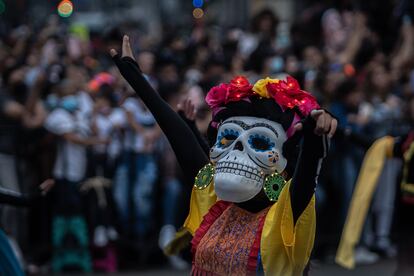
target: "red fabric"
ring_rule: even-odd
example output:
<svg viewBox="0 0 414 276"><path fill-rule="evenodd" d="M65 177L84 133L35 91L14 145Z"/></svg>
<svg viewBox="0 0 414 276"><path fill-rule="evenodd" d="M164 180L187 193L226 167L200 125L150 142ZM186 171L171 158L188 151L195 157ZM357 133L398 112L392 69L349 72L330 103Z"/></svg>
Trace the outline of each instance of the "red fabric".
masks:
<svg viewBox="0 0 414 276"><path fill-rule="evenodd" d="M229 207L231 203L229 202L222 201L218 201L210 208L208 213L204 216L203 220L200 225L200 226L195 233L195 234L191 242L192 246L191 253L192 251L193 258L194 260L194 256L201 239L202 239L210 227L219 216Z"/></svg>
<svg viewBox="0 0 414 276"><path fill-rule="evenodd" d="M265 219L266 217L267 212L261 217L260 222L256 235L256 237L250 252L249 257L247 268L248 272L252 272L253 276L256 273L258 258L260 247L261 237Z"/></svg>
<svg viewBox="0 0 414 276"><path fill-rule="evenodd" d="M196 267L194 266L193 266L191 271L191 275L194 276L217 276L219 275L208 271L206 271L204 270Z"/></svg>

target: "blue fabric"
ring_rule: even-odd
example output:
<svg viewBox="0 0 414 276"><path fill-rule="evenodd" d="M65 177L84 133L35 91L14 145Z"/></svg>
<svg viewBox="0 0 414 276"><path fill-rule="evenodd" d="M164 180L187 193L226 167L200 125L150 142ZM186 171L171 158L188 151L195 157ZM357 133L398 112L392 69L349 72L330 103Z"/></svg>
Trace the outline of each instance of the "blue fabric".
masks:
<svg viewBox="0 0 414 276"><path fill-rule="evenodd" d="M7 237L1 229L0 230L0 275L6 275L21 276L25 275L10 245Z"/></svg>
<svg viewBox="0 0 414 276"><path fill-rule="evenodd" d="M130 214L130 198L132 197L134 212L134 232L141 236L146 235L150 231L153 220L155 184L156 184L158 169L155 158L153 154L125 152L121 162L117 169L115 176L114 197L117 205L122 226L124 230L129 229L128 225Z"/></svg>
<svg viewBox="0 0 414 276"><path fill-rule="evenodd" d="M256 275L264 275L264 271L262 262L261 257L260 248L259 251L257 260L257 264Z"/></svg>
<svg viewBox="0 0 414 276"><path fill-rule="evenodd" d="M131 168L130 170L132 156L131 152L126 151L122 153L121 161L116 170L114 178L114 184L113 188L114 200L115 200L121 225L124 230L128 229L129 213L129 185L131 177L130 174Z"/></svg>
<svg viewBox="0 0 414 276"><path fill-rule="evenodd" d="M154 220L154 196L157 177L157 172L158 170L155 158L153 154L144 154L140 153L135 156L135 168L136 176L134 177L132 193L133 195L136 221L135 219L135 230L138 235L142 236L148 234L151 229L151 225Z"/></svg>

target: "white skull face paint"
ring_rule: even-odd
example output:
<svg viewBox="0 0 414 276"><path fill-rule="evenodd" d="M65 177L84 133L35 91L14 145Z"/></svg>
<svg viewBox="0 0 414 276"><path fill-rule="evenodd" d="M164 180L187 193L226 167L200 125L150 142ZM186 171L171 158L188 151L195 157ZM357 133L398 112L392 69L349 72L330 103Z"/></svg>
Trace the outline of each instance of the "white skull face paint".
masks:
<svg viewBox="0 0 414 276"><path fill-rule="evenodd" d="M286 168L287 161L282 154L282 148L283 144L287 139L286 133L281 125L275 122L261 118L240 116L229 118L222 123L218 129L217 140L210 152L210 161L215 164L215 174L214 178L215 188L215 192L220 199L236 203L246 201L251 199L259 193L262 188L265 176L276 171L280 173Z"/></svg>

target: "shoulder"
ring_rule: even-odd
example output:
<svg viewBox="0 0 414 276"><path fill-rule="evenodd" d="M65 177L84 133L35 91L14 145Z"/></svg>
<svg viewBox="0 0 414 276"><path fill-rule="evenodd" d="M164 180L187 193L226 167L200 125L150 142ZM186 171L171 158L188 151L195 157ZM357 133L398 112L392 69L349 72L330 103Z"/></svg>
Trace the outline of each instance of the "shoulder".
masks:
<svg viewBox="0 0 414 276"><path fill-rule="evenodd" d="M122 105L122 106L126 111L133 112L139 111L140 108L139 103L137 99L132 97L130 97L125 100L125 101Z"/></svg>
<svg viewBox="0 0 414 276"><path fill-rule="evenodd" d="M72 115L68 112L63 109L59 108L53 110L48 116L45 122L45 128L49 131L55 134L60 135L71 132L74 130L75 126L75 121Z"/></svg>

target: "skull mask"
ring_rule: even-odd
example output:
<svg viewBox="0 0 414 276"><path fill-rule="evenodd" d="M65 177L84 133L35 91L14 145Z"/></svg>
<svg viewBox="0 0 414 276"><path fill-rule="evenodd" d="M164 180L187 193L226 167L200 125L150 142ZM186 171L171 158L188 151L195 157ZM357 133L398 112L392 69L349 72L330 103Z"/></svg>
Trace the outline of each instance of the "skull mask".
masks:
<svg viewBox="0 0 414 276"><path fill-rule="evenodd" d="M282 154L282 147L287 138L286 134L282 126L276 122L261 118L241 116L239 117L230 117L221 124L218 130L217 140L210 152L210 158L216 169L214 178L215 188L215 192L220 199L237 203L249 200L256 196L261 190L266 176L276 171L280 173L286 168L287 161Z"/></svg>

